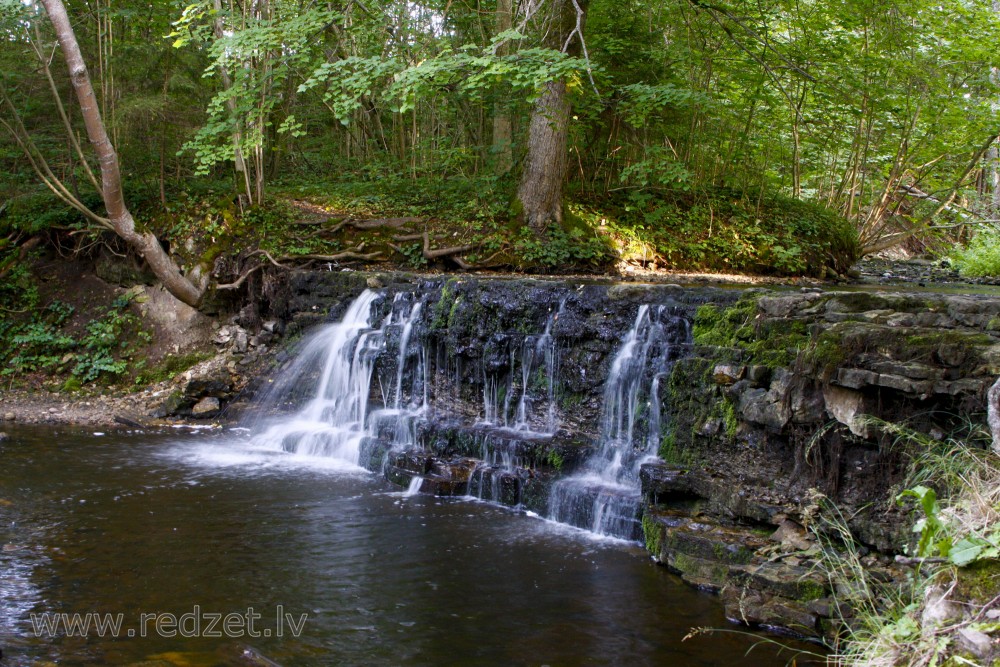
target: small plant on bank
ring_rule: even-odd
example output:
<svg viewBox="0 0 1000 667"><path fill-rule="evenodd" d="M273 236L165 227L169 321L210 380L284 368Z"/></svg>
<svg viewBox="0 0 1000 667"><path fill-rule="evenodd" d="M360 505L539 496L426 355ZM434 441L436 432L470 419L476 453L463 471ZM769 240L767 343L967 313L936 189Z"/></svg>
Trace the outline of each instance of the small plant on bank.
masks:
<svg viewBox="0 0 1000 667"><path fill-rule="evenodd" d="M962 275L968 277L981 277L1000 276L1000 228L991 225L982 227L971 240L965 248L956 248L950 255L951 260Z"/></svg>
<svg viewBox="0 0 1000 667"><path fill-rule="evenodd" d="M74 311L72 307L59 301L54 301L27 321L3 320L0 324L0 341L6 351L1 359L7 364L1 374L8 376L15 376L33 373L59 374L68 372L72 379L63 386L68 389L74 389L103 377L111 379L121 378L128 368L128 362L134 351L132 344L150 342L149 334L141 330L138 318L128 311L130 300L127 295L115 300L103 316L87 323L81 337L76 337L66 330Z"/></svg>

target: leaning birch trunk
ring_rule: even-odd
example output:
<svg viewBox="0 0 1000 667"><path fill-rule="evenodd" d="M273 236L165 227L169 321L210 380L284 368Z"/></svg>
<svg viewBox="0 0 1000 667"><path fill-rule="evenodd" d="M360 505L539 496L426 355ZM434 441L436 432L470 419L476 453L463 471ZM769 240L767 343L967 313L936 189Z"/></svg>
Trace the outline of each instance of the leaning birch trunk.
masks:
<svg viewBox="0 0 1000 667"><path fill-rule="evenodd" d="M208 276L199 276L200 271L195 271L197 285L182 274L176 264L164 250L155 235L147 231L138 231L133 218L124 201L118 158L102 120L97 101L87 69L63 2L59 0L41 0L54 28L69 69L72 85L78 99L88 136L98 156L101 172L101 193L113 231L146 260L154 274L172 295L192 307L198 307L204 294Z"/></svg>
<svg viewBox="0 0 1000 667"><path fill-rule="evenodd" d="M988 425L990 429L992 437L992 449L995 453L1000 454L1000 377L993 385L992 385L987 394Z"/></svg>

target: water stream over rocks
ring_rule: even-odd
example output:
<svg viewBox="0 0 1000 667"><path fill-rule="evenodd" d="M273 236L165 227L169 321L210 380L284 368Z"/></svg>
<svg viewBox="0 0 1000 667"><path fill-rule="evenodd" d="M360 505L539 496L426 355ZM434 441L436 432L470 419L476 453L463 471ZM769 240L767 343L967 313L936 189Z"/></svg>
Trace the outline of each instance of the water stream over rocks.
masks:
<svg viewBox="0 0 1000 667"><path fill-rule="evenodd" d="M633 542L642 538L639 466L655 459L663 428L659 386L674 360L691 348L689 312L678 306L635 304L632 322L620 340L606 341L607 368L577 368L590 383L604 383L601 392L590 391L599 408L592 441L576 441L574 456L582 465L565 465L559 449L550 449L561 439L578 435L561 428L559 398L566 396L558 373L562 346L568 347L562 323L576 314L569 295L553 295L537 328L522 320L517 331L494 331L486 343L495 355L491 363L481 363L476 376L481 382L481 411L473 417L469 405L456 409L468 393L453 347L434 339L435 314L442 315L442 295L417 291L382 293L367 289L352 302L339 322L326 324L310 335L294 362L279 374L258 412L269 415L282 406L297 405L293 412L255 425L254 441L262 446L297 454L332 457L382 473L411 490L446 495L467 495L537 512L551 520ZM428 456L428 441L440 437L444 424L450 438L475 443L456 457ZM565 474L551 483L540 478L539 465L544 460ZM432 309L423 308L430 296L439 296ZM449 362L455 363L454 380Z"/></svg>

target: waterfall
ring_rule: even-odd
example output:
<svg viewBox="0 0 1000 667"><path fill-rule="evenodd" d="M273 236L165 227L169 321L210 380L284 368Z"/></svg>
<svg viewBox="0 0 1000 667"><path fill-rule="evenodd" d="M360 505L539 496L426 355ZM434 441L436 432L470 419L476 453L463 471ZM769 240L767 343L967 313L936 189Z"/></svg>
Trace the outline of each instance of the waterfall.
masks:
<svg viewBox="0 0 1000 667"><path fill-rule="evenodd" d="M688 343L688 328L682 325L681 340L673 340L664 323L667 308L642 305L612 362L604 388L599 449L587 461L580 472L554 484L549 499L549 519L587 529L599 534L637 540L641 532L638 515L641 504L639 474L641 464L655 457L660 440L659 382L667 373L672 359L671 348L675 345Z"/></svg>
<svg viewBox="0 0 1000 667"><path fill-rule="evenodd" d="M417 289L387 296L367 289L350 304L341 321L322 326L305 341L290 367L277 376L258 409L261 413L283 412L283 417L251 428L253 442L260 447L299 455L331 457L375 471L412 492L473 496L491 502L529 509L558 522L629 540L641 536L639 466L656 454L661 441L660 388L679 352L690 344L690 323L667 305L639 305L633 318L597 300L582 302L570 294L546 312L536 304L529 306L539 329L524 331L521 317L488 322L493 331L480 339L482 347L448 355L453 337L477 330L440 331L440 309L431 290ZM626 327L632 321L611 358L578 333L599 323L615 323L600 334L606 340ZM573 372L577 402L559 408L559 383L564 365ZM590 361L608 364L604 387L581 387L579 378L586 378ZM581 348L566 348L567 341L580 340ZM482 363L475 372L466 372L469 363Z"/></svg>
<svg viewBox="0 0 1000 667"><path fill-rule="evenodd" d="M376 326L371 323L373 305L380 298L377 293L366 289L350 306L341 321L323 326L308 339L293 365L281 375L275 387L266 395L264 411L269 400L272 405L306 393L305 403L290 417L285 417L263 428L257 428L252 440L260 446L297 454L335 458L357 465L360 461L363 443L388 425L394 430L393 444L404 445L413 443L412 424L427 403L424 355L421 349L417 355L413 389L407 404L404 383L404 372L411 350L409 342L413 327L420 315L421 306L419 302L408 309L397 300L389 314ZM401 329L395 388L390 408L369 410L374 364L386 348L386 336L393 326ZM312 393L301 385L310 385L312 379Z"/></svg>
<svg viewBox="0 0 1000 667"><path fill-rule="evenodd" d="M526 335L521 343L519 356L512 347L506 382L502 383L495 374L483 377L483 417L480 424L521 432L529 436L553 435L558 427L555 387L558 370L558 352L552 329L565 307L566 301L565 297L554 312L550 312L542 333ZM542 413L534 408L537 401L531 391L536 373L541 373L540 381L546 385L546 411ZM517 366L520 371L520 386L514 382ZM518 397L516 405L512 402L516 393Z"/></svg>

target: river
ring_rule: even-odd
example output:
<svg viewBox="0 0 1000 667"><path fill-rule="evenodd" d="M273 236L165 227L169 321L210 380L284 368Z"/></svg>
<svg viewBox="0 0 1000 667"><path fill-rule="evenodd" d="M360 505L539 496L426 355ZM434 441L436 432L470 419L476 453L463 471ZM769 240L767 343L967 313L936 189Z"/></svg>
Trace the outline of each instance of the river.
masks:
<svg viewBox="0 0 1000 667"><path fill-rule="evenodd" d="M343 463L256 449L243 437L222 432L108 433L49 427L17 427L0 447L0 542L0 648L4 667L52 663L63 665L237 665L262 656L281 665L784 665L794 654L751 634L733 633L716 597L691 589L649 559L641 548L477 501L406 495L367 471ZM92 623L86 637L70 636L63 624L75 614ZM694 626L728 630L681 641ZM121 622L98 636L96 621Z"/></svg>

